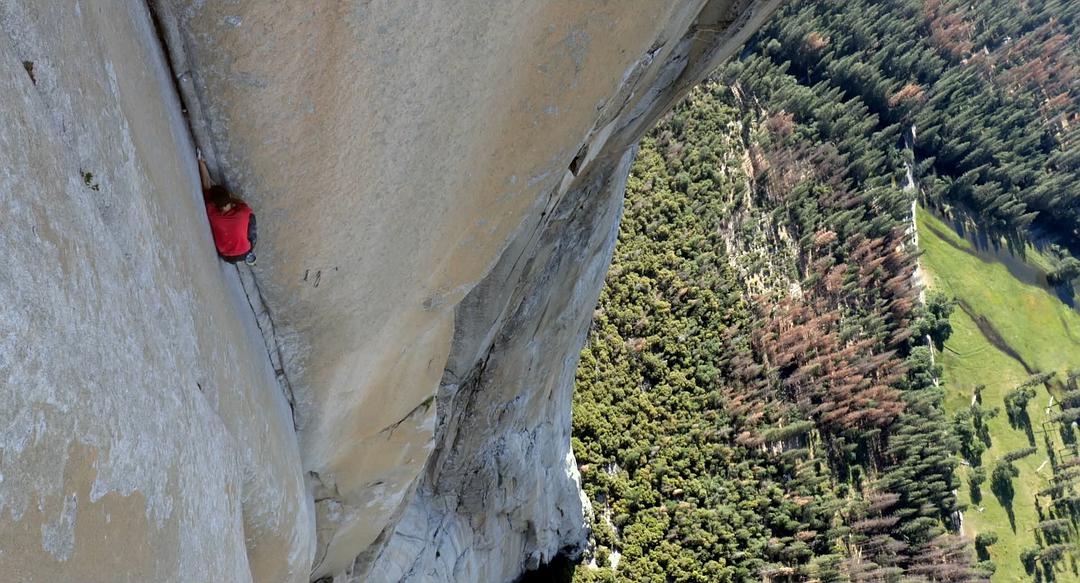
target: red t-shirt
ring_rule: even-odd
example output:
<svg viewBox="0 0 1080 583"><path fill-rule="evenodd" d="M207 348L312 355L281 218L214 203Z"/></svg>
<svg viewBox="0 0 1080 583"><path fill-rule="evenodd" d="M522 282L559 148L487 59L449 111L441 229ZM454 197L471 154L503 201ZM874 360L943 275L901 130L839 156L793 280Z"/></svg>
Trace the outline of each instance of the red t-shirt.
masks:
<svg viewBox="0 0 1080 583"><path fill-rule="evenodd" d="M236 203L227 212L223 213L212 203L206 202L206 210L216 247L219 254L226 257L236 257L244 255L252 249L248 236L248 229L252 210L243 202Z"/></svg>

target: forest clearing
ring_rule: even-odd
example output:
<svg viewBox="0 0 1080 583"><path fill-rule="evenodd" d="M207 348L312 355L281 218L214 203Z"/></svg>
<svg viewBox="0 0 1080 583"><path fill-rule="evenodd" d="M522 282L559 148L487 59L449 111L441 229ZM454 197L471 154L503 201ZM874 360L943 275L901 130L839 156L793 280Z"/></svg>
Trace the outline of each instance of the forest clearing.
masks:
<svg viewBox="0 0 1080 583"><path fill-rule="evenodd" d="M946 388L945 410L951 418L980 406L978 414L985 415L987 449L980 455L981 467L968 460L958 470L964 486L957 492L961 502L969 507L964 511L963 532L974 539L979 533L994 532L999 540L987 550L997 568L994 581L1014 581L1027 577L1020 555L1038 544L1035 531L1041 519L1037 507L1047 508L1051 498L1034 494L1053 484L1054 470L1048 448L1062 451L1066 446L1053 419L1059 408L1051 405L1051 388L1059 404L1069 370L1080 367L1080 314L1034 277L1048 260L1033 246L1025 248L1025 258L1013 257L1015 262L1027 263L1028 269L994 260L996 255L1012 253L1003 245L998 249L977 249L972 237L963 237L946 222L920 206L918 214L922 266L927 272L931 290L945 291L963 305L951 315L952 333L937 356L943 369L942 379ZM1032 447L1038 451L1013 462L1020 474L1012 480L1017 494L1008 504L992 492L988 481L980 487L971 487L972 474L980 467L987 476L1005 455ZM1050 383L1033 385L1035 394L1025 406L1028 423L1011 423L1004 411L1006 395L1036 372L1056 372ZM1057 568L1076 578L1071 566L1061 563ZM975 403L975 389L980 386L979 399ZM996 407L1001 413L991 414Z"/></svg>

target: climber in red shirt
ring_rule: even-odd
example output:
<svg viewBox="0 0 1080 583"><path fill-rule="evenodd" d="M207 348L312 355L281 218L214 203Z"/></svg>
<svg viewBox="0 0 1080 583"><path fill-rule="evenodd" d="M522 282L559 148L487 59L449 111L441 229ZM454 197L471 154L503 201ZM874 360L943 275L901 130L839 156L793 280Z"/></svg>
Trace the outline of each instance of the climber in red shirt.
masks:
<svg viewBox="0 0 1080 583"><path fill-rule="evenodd" d="M213 184L204 160L199 151L197 154L206 210L216 248L220 257L227 262L234 264L242 260L249 265L254 265L256 257L253 251L256 240L256 218L250 207L241 199L232 195L224 186Z"/></svg>

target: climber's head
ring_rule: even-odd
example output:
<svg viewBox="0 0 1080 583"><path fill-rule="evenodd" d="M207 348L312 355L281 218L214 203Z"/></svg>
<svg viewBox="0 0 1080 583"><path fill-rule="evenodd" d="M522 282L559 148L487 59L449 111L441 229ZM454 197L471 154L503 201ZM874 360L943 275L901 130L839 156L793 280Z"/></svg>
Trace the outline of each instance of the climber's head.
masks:
<svg viewBox="0 0 1080 583"><path fill-rule="evenodd" d="M233 196L224 186L218 185L213 185L208 190L208 194L207 199L221 211L226 212L232 209L238 203L243 201Z"/></svg>

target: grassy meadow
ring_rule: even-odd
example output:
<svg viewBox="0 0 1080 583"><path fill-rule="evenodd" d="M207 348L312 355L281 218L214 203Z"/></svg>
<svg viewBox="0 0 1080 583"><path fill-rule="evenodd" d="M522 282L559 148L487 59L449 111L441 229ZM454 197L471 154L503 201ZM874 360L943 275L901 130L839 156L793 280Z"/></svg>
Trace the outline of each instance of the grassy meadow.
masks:
<svg viewBox="0 0 1080 583"><path fill-rule="evenodd" d="M1055 424L1043 424L1058 408L1050 407L1051 391L1058 392L1067 370L1080 368L1080 314L1037 281L1038 266L1048 263L1032 246L1025 249L1026 265L1012 257L1012 263L1000 260L1006 251L978 247L939 218L919 207L917 217L923 266L929 288L944 291L961 302L950 319L954 332L937 355L947 392L946 411L951 416L972 404L976 386L984 385L980 401L984 408L1001 407L1001 413L987 422L991 443L980 459L988 475L1004 454L1034 446L1037 452L1014 462L1021 475L1013 480L1016 495L1011 503L1012 522L1008 511L991 491L989 478L981 487L981 496L974 497L968 482L972 468L965 463L959 471L963 483L957 495L968 507L963 516L963 529L967 535L993 531L1000 540L989 548L989 556L996 566L993 582L1033 580L1020 561L1021 552L1038 544L1034 528L1040 520L1037 505L1045 509L1050 500L1035 493L1048 486L1054 473L1048 448L1052 447L1063 456L1066 448ZM1004 394L1027 380L1032 372L1058 372L1049 389L1038 384L1035 397L1027 405L1032 430L1011 426L1004 409ZM1063 560L1054 571L1057 581L1080 581L1074 567Z"/></svg>

